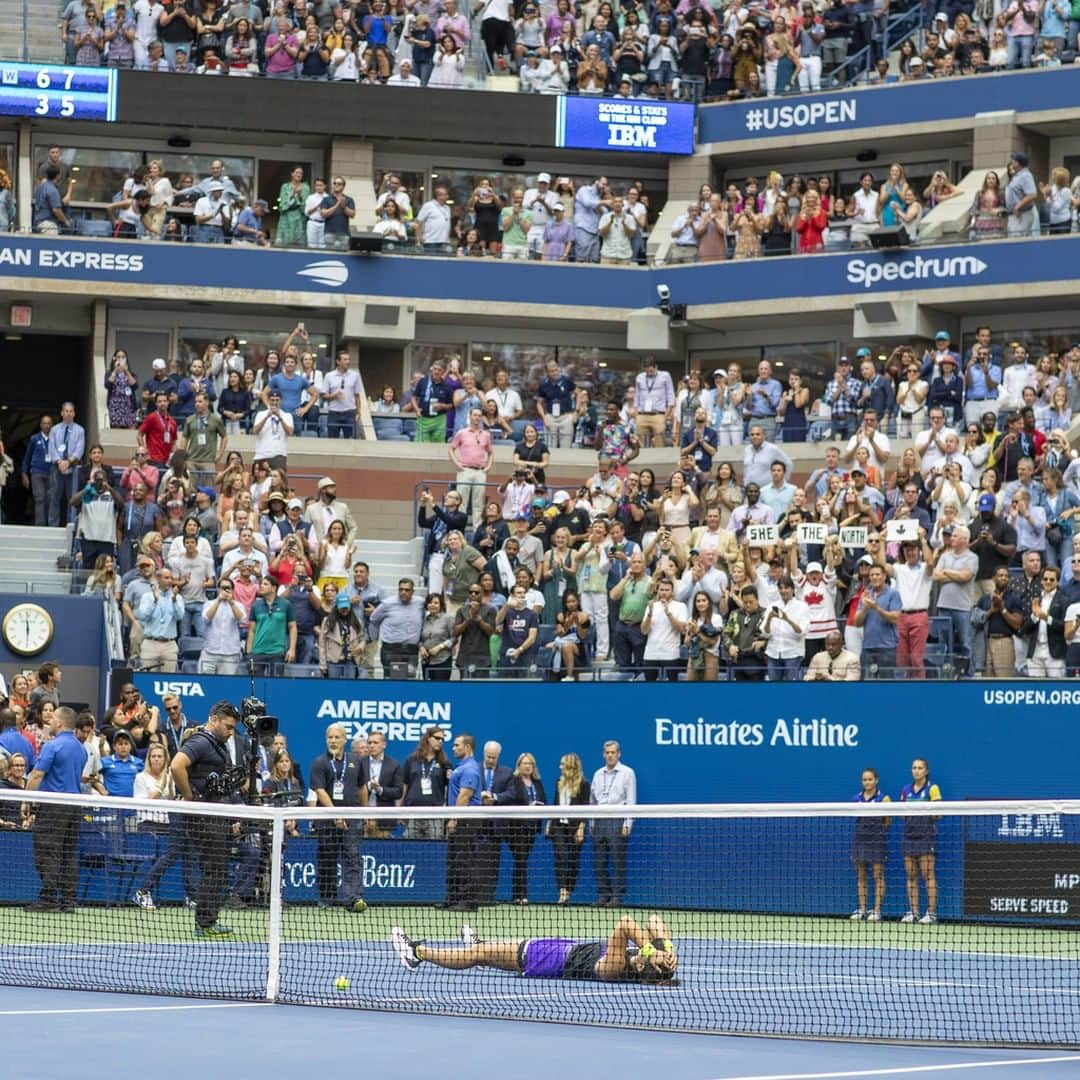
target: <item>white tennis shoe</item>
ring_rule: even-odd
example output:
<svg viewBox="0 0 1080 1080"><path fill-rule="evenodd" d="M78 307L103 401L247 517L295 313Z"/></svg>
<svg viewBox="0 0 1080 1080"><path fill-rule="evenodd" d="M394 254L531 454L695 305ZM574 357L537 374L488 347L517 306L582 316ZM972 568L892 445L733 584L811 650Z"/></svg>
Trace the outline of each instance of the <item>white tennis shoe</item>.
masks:
<svg viewBox="0 0 1080 1080"><path fill-rule="evenodd" d="M407 970L414 971L420 966L421 960L416 954L415 945L400 927L394 926L391 932L391 938L394 949L401 963Z"/></svg>

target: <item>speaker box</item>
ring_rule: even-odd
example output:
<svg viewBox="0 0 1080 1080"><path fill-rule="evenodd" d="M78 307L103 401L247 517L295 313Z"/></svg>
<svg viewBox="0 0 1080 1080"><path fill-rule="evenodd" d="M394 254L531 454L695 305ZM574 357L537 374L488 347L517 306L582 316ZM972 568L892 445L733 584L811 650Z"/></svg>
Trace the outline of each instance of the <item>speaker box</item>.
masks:
<svg viewBox="0 0 1080 1080"><path fill-rule="evenodd" d="M890 249L909 246L910 240L904 225L888 227L881 227L870 233L869 238L871 245L874 249Z"/></svg>
<svg viewBox="0 0 1080 1080"><path fill-rule="evenodd" d="M349 240L349 252L356 254L368 254L382 251L382 235L372 232L351 233Z"/></svg>

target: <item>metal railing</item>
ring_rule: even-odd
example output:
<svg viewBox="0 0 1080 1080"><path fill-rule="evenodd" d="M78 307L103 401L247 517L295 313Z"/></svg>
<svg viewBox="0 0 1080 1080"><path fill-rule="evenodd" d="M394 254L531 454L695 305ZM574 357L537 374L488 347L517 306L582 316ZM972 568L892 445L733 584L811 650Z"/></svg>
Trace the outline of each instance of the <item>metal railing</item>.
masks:
<svg viewBox="0 0 1080 1080"><path fill-rule="evenodd" d="M445 477L433 479L425 479L417 482L413 488L413 537L422 536L428 531L419 525L420 496L426 491L430 491L434 494L441 492L443 499L448 492L456 490L456 480ZM495 501L502 505L502 495L497 491L502 482L488 481L481 485L471 485L475 487L482 487L484 491L484 503ZM435 505L442 505L442 498L436 498ZM539 421L529 421L536 424L540 430ZM471 532L471 526L466 527Z"/></svg>
<svg viewBox="0 0 1080 1080"><path fill-rule="evenodd" d="M828 88L839 88L849 85L861 77L868 78L878 57L887 58L891 50L899 47L905 40L922 31L925 24L926 10L921 3L908 10L888 17L882 30L882 34L830 72L826 84Z"/></svg>

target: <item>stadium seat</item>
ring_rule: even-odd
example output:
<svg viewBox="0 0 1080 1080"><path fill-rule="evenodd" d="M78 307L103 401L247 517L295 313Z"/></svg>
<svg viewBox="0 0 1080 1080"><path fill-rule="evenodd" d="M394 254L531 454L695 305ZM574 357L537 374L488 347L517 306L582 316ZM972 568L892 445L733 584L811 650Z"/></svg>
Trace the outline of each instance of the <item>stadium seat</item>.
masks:
<svg viewBox="0 0 1080 1080"><path fill-rule="evenodd" d="M197 660L201 654L203 646L203 639L198 637L180 637L178 645L178 651L179 655L182 660Z"/></svg>
<svg viewBox="0 0 1080 1080"><path fill-rule="evenodd" d="M415 440L416 434L417 423L415 418L402 418L402 430L404 435L411 441Z"/></svg>
<svg viewBox="0 0 1080 1080"><path fill-rule="evenodd" d="M322 673L318 665L293 663L284 665L284 674L287 677L302 678L323 678Z"/></svg>
<svg viewBox="0 0 1080 1080"><path fill-rule="evenodd" d="M953 630L951 620L948 616L937 615L930 618L929 623L929 639L936 642L944 643L946 652L951 654L954 650Z"/></svg>
<svg viewBox="0 0 1080 1080"><path fill-rule="evenodd" d="M943 641L931 642L927 644L924 655L924 663L928 674L932 673L932 677L940 677L948 656L948 649Z"/></svg>
<svg viewBox="0 0 1080 1080"><path fill-rule="evenodd" d="M107 220L87 218L80 218L75 221L75 231L77 235L92 237L113 237L113 224Z"/></svg>
<svg viewBox="0 0 1080 1080"><path fill-rule="evenodd" d="M79 903L85 903L92 887L94 874L99 871L104 874L103 896L106 907L126 904L130 900L133 887L142 870L156 856L130 853L126 849L128 815L124 812L106 814L101 812L81 827L78 842L78 862L81 870L87 871L80 878Z"/></svg>
<svg viewBox="0 0 1080 1080"><path fill-rule="evenodd" d="M199 674L199 663L198 659L183 659L180 664L180 669L183 674Z"/></svg>
<svg viewBox="0 0 1080 1080"><path fill-rule="evenodd" d="M373 419L377 440L390 440L404 436L402 419L393 417L375 417Z"/></svg>

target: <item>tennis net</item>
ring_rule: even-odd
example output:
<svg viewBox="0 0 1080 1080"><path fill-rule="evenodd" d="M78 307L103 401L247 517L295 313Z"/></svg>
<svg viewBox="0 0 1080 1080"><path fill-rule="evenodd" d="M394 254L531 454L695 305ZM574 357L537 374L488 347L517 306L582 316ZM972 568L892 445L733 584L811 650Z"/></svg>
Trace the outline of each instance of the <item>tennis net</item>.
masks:
<svg viewBox="0 0 1080 1080"><path fill-rule="evenodd" d="M0 983L228 998L688 1031L1002 1045L1077 1046L1080 1040L1080 802L1022 802L634 807L632 821L613 808L580 806L362 811L252 808L0 792Z"/></svg>

